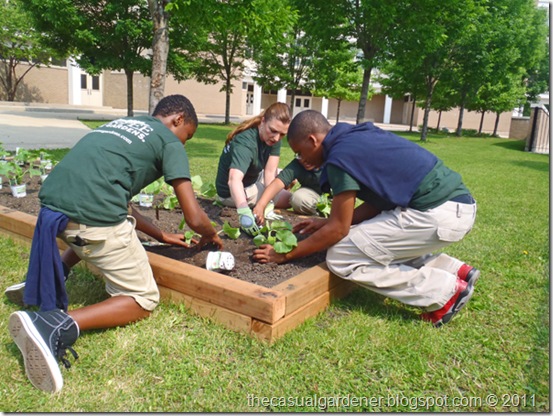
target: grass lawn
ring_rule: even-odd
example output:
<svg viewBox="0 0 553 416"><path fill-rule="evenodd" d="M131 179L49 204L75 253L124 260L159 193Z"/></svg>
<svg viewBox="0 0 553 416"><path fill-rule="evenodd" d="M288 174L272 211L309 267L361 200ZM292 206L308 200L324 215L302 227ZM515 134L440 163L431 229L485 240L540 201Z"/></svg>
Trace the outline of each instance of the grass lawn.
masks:
<svg viewBox="0 0 553 416"><path fill-rule="evenodd" d="M8 315L18 309L4 298L0 299L0 368L0 412L138 412L377 411L384 412L407 411L505 411L550 412L549 367L549 156L524 153L522 141L491 138L430 136L428 143L420 143L416 134L401 133L441 157L451 167L459 172L479 203L475 228L463 241L446 248L447 252L481 269L482 274L470 303L453 322L438 330L418 318L418 311L360 288L271 345L231 331L206 319L191 315L180 305L163 301L150 319L122 328L84 333L74 347L80 356L70 370L62 369L65 384L60 394L50 395L33 388L24 373L22 356L7 332ZM229 126L201 125L193 139L186 145L193 175L199 174L205 182L214 182L218 158ZM21 281L26 271L29 249L5 237L0 237L0 288ZM98 278L79 268L67 284L72 308L104 299L103 285ZM293 156L285 144L281 167Z"/></svg>

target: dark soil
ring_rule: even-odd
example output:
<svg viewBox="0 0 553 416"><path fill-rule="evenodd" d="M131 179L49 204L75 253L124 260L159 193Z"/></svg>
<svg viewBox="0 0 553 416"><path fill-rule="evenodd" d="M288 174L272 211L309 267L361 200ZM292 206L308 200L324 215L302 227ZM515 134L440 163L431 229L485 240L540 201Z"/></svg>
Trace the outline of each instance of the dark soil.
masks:
<svg viewBox="0 0 553 416"><path fill-rule="evenodd" d="M324 261L326 253L322 252L295 261L279 265L273 264L260 264L252 260L252 252L255 247L251 238L242 232L238 239L232 240L223 233L220 234L224 244L224 251L232 253L235 259L235 266L233 270L223 272L228 276L260 285L269 288L302 272ZM38 197L38 192L40 185L40 177L32 177L27 184L27 196L23 198L14 198L5 180L0 191L0 205L37 216L40 208ZM208 252L216 249L212 246L205 247L201 250L166 246L153 246L145 248L149 251L203 268L205 268ZM178 228L183 218L182 213L178 208L172 211L161 209L139 207L136 203L135 206L143 216L150 218L156 226L167 232L182 233ZM198 201L211 220L215 222L217 231L221 229L226 220L234 227L238 227L238 217L234 208L221 207L213 204L213 200L198 197ZM289 211L276 211L292 224L300 220L298 216ZM140 239L144 241L155 241L145 234L138 232Z"/></svg>

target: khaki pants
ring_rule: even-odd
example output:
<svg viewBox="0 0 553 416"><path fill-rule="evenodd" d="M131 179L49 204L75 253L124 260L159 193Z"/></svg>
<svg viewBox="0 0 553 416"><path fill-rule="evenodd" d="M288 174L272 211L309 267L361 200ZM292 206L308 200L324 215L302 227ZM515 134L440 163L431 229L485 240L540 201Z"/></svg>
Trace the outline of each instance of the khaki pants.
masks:
<svg viewBox="0 0 553 416"><path fill-rule="evenodd" d="M309 188L305 188L301 187L292 193L290 200L291 206L296 213L307 215L315 215L317 211L316 207L319 200L320 196L317 192Z"/></svg>
<svg viewBox="0 0 553 416"><path fill-rule="evenodd" d="M449 201L440 206L424 212L408 208L385 211L374 218L351 227L349 234L327 251L326 263L331 271L342 278L352 281L375 292L400 301L406 304L425 308L429 311L440 309L455 293L457 276L456 272L463 262L445 255L429 256L431 252L444 248L454 242L459 241L472 229L476 214L476 204L466 204Z"/></svg>
<svg viewBox="0 0 553 416"><path fill-rule="evenodd" d="M159 292L148 259L146 252L135 231L135 219L129 215L126 221L114 226L102 227L88 226L71 222L63 233L59 235L75 252L81 259L97 267L103 275L107 293L114 297L122 295L133 297L142 308L151 312L159 302Z"/></svg>

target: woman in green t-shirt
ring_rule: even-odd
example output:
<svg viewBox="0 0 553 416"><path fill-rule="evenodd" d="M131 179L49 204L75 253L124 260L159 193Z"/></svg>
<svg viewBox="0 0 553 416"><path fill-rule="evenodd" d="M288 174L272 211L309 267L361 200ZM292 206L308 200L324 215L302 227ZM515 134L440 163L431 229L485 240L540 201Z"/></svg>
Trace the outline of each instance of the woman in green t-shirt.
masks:
<svg viewBox="0 0 553 416"><path fill-rule="evenodd" d="M250 234L254 234L258 230L257 221L251 210L263 192L264 184L269 184L276 178L280 155L281 140L287 133L291 119L289 105L277 102L273 104L257 116L242 123L228 135L225 145L219 160L216 182L216 187L219 201L225 206L236 207L239 215L241 229Z"/></svg>

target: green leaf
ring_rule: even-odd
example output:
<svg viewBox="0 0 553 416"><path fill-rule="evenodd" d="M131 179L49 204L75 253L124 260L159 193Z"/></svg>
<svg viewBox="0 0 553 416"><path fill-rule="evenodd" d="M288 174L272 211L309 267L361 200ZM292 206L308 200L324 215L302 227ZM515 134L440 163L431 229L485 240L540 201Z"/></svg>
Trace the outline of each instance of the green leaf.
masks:
<svg viewBox="0 0 553 416"><path fill-rule="evenodd" d="M256 247L260 247L262 245L267 243L267 240L265 236L261 234L259 234L253 238L253 242Z"/></svg>
<svg viewBox="0 0 553 416"><path fill-rule="evenodd" d="M287 230L279 230L278 232L277 230L276 238L288 246L290 249L297 246L297 238L291 231Z"/></svg>
<svg viewBox="0 0 553 416"><path fill-rule="evenodd" d="M237 239L240 235L240 229L231 226L227 220L223 225L223 231L229 238L233 239Z"/></svg>

